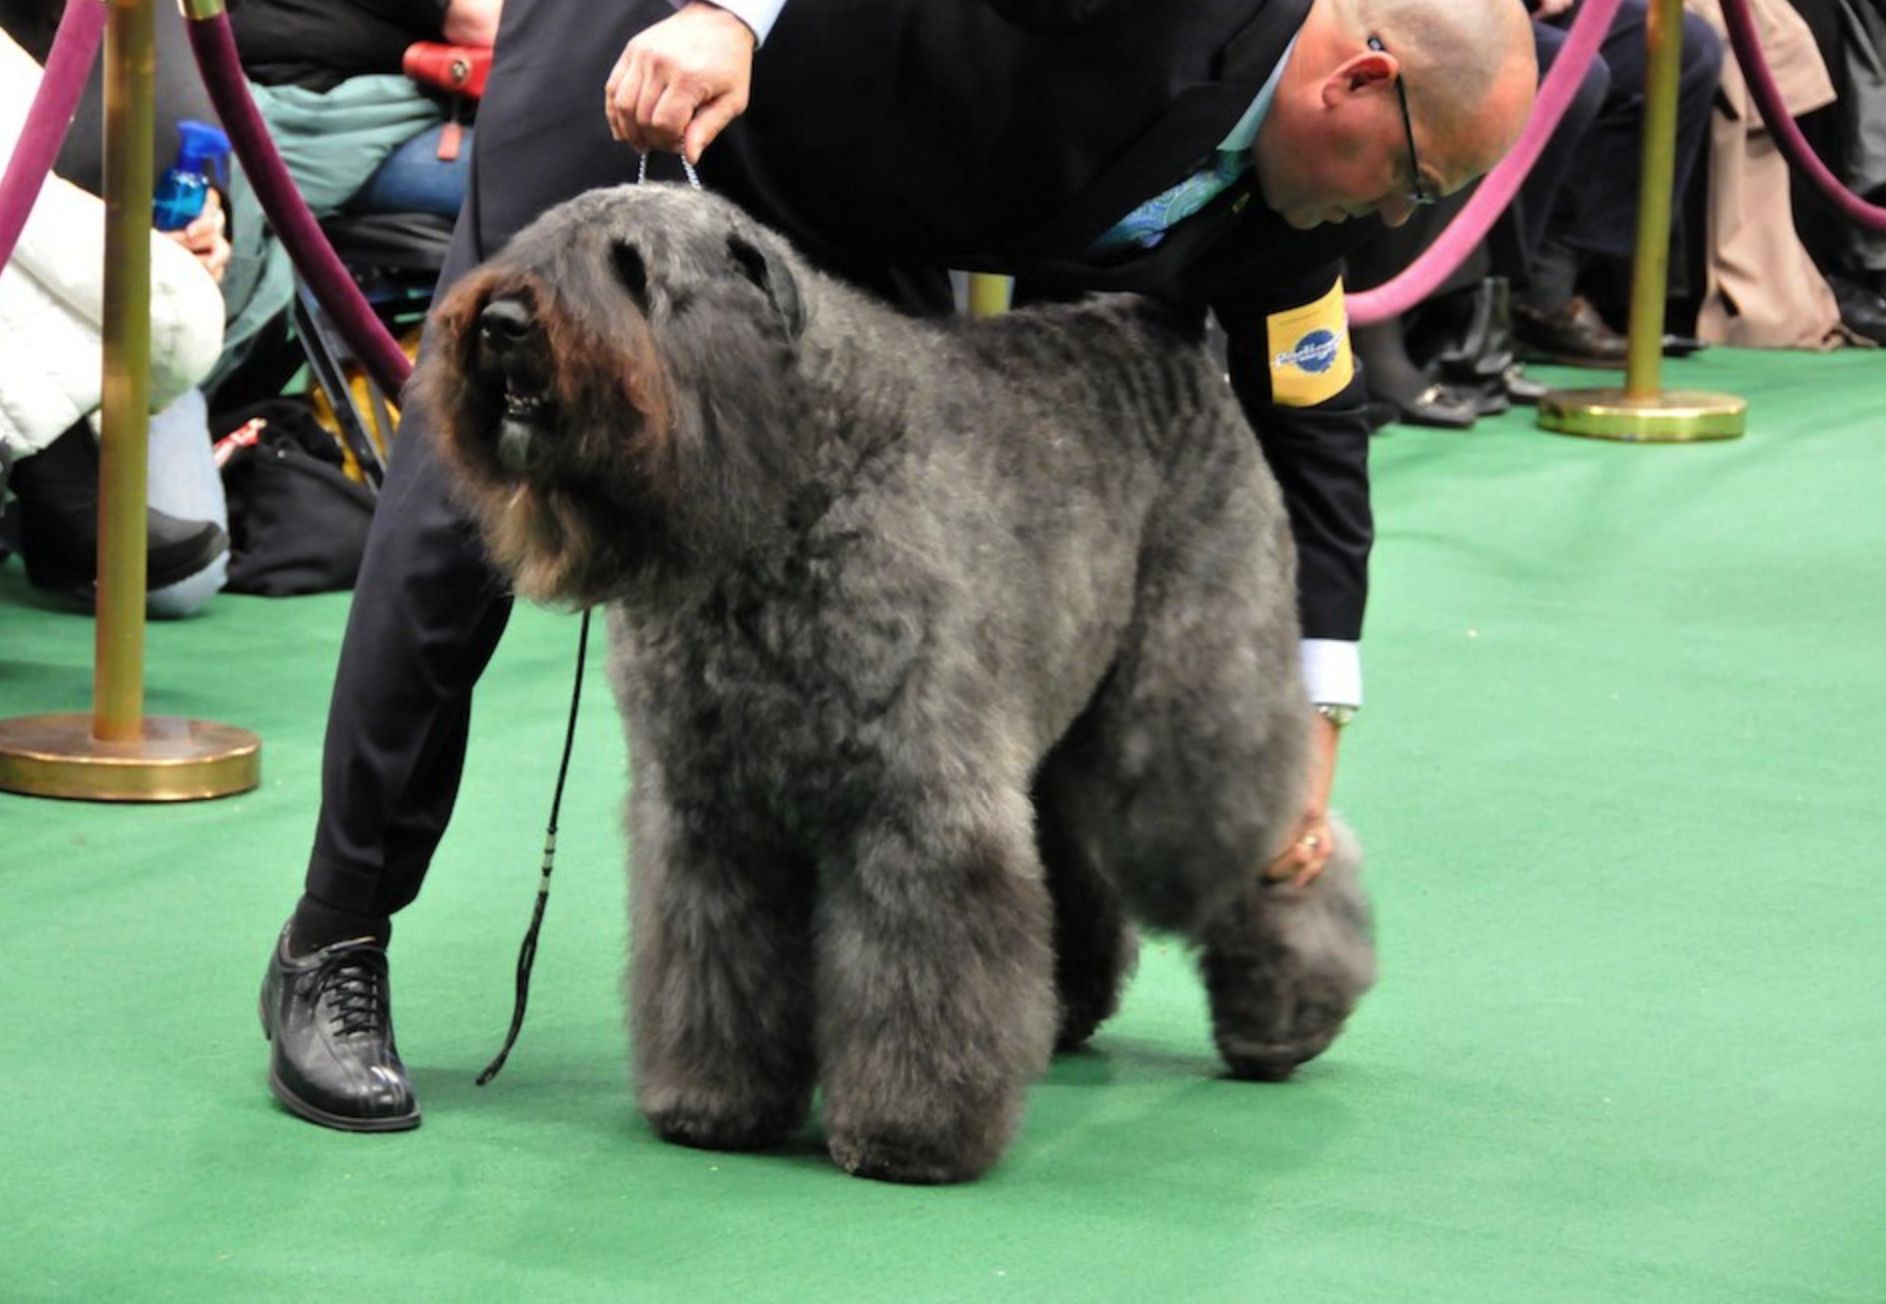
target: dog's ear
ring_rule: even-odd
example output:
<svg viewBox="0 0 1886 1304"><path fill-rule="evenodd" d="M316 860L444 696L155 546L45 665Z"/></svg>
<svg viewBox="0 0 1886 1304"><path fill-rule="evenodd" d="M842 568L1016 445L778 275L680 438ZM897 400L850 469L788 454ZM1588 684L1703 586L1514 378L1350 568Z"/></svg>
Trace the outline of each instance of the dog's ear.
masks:
<svg viewBox="0 0 1886 1304"><path fill-rule="evenodd" d="M729 234L727 242L728 251L736 267L768 297L783 320L789 338L797 339L805 325L804 307L795 276L773 249L756 244L737 234Z"/></svg>
<svg viewBox="0 0 1886 1304"><path fill-rule="evenodd" d="M611 265L618 280L645 316L648 310L647 275L646 264L638 248L627 240L614 240L611 249Z"/></svg>

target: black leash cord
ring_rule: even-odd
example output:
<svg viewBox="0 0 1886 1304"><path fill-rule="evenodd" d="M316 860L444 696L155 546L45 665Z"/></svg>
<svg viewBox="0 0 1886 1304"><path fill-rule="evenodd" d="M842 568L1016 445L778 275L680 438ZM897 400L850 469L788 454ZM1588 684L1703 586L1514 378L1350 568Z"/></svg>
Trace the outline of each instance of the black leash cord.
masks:
<svg viewBox="0 0 1886 1304"><path fill-rule="evenodd" d="M480 1087L492 1080L503 1067L520 1033L527 1009L529 982L550 887L560 806L570 761L585 665L591 612L586 607L582 616L576 672L567 730L546 837L539 888L530 923L520 948L516 977L516 991L512 1021L502 1049L476 1080ZM681 161L691 188L702 189L696 170L683 154ZM648 156L640 155L637 184L647 180Z"/></svg>
<svg viewBox="0 0 1886 1304"><path fill-rule="evenodd" d="M480 1087L489 1083L503 1067L519 1036L526 1014L531 974L551 884L560 809L570 764L585 669L591 611L585 608L582 616L574 682L565 739L548 824L541 867L541 876L531 920L521 945L517 964L514 1009L503 1047L475 1081Z"/></svg>

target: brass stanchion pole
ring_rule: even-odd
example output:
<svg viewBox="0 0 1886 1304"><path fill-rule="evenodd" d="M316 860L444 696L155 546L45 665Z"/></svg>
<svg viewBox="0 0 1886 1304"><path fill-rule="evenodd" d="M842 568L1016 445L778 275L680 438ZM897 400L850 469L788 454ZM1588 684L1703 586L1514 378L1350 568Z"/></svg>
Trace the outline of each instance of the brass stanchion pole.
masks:
<svg viewBox="0 0 1886 1304"><path fill-rule="evenodd" d="M103 386L93 734L103 742L133 742L142 736L145 589L146 585L150 334L150 233L154 176L154 0L114 0L106 33L105 144L106 265L103 289Z"/></svg>
<svg viewBox="0 0 1886 1304"><path fill-rule="evenodd" d="M1633 271L1626 380L1624 389L1578 389L1549 393L1540 400L1538 421L1542 428L1562 433L1634 442L1686 442L1740 437L1746 430L1746 403L1740 397L1690 391L1661 392L1660 375L1667 289L1683 14L1682 0L1652 0L1647 19L1648 56L1637 234Z"/></svg>
<svg viewBox="0 0 1886 1304"><path fill-rule="evenodd" d="M93 713L51 714L0 721L0 789L32 795L115 801L188 800L243 792L259 784L259 740L247 731L205 722L142 715L147 546L148 428L150 357L150 241L154 171L154 0L112 0L105 42L105 202L104 355L99 540Z"/></svg>

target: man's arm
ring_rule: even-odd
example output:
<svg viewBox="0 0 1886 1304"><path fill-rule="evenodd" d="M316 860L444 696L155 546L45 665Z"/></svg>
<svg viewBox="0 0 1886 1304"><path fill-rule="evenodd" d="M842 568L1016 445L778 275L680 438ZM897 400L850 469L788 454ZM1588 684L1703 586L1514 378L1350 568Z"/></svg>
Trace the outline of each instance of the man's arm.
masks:
<svg viewBox="0 0 1886 1304"><path fill-rule="evenodd" d="M690 163L697 162L705 148L747 107L754 51L764 42L787 0L671 0L678 12L630 40L605 83L605 113L613 136L643 153L660 150L681 152ZM990 7L1021 29L1060 32L1078 27L1118 4L1121 0L984 0Z"/></svg>
<svg viewBox="0 0 1886 1304"><path fill-rule="evenodd" d="M1228 360L1232 383L1284 494L1298 556L1298 588L1306 684L1312 702L1324 707L1311 722L1314 743L1305 807L1292 840L1266 872L1272 877L1304 881L1321 871L1333 846L1328 820L1341 725L1362 702L1359 645L1367 588L1367 563L1373 536L1367 466L1366 395L1350 354L1341 291L1331 268L1328 279L1312 278L1294 301L1237 296L1213 305L1229 341Z"/></svg>
<svg viewBox="0 0 1886 1304"><path fill-rule="evenodd" d="M605 84L605 113L613 136L643 153L660 150L681 152L691 164L747 105L754 51L770 30L785 0L726 0L719 4L688 0L672 16L631 38Z"/></svg>

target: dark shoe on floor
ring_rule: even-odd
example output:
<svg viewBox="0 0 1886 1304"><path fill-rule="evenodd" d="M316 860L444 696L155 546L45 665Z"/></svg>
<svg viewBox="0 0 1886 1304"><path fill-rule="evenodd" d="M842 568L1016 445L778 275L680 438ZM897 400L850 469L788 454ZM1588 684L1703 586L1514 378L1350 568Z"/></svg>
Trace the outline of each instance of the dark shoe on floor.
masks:
<svg viewBox="0 0 1886 1304"><path fill-rule="evenodd" d="M1512 403L1524 405L1535 406L1549 390L1546 385L1526 375L1521 364L1514 363L1507 368L1501 378L1507 396Z"/></svg>
<svg viewBox="0 0 1886 1304"><path fill-rule="evenodd" d="M1470 428L1479 414L1476 403L1472 397L1460 394L1451 387L1436 383L1428 386L1419 393L1397 404L1398 420L1408 424L1438 428L1459 429Z"/></svg>
<svg viewBox="0 0 1886 1304"><path fill-rule="evenodd" d="M1610 327L1586 298L1576 295L1559 308L1546 313L1526 303L1513 303L1512 310L1514 329L1529 358L1567 365L1613 369L1622 369L1628 354L1627 338Z"/></svg>
<svg viewBox="0 0 1886 1304"><path fill-rule="evenodd" d="M1886 298L1861 283L1840 275L1830 275L1827 280L1834 293L1841 321L1848 329L1877 343L1886 344Z"/></svg>
<svg viewBox="0 0 1886 1304"><path fill-rule="evenodd" d="M153 508L146 508L147 545L146 578L147 591L168 587L204 570L228 549L228 536L213 522L182 520ZM53 531L34 525L29 514L22 532L26 543L23 552L28 579L36 588L55 593L70 594L89 604L93 599L98 568L97 535L58 538Z"/></svg>
<svg viewBox="0 0 1886 1304"><path fill-rule="evenodd" d="M19 503L19 536L29 582L41 590L74 596L89 605L98 568L99 452L89 428L81 421L33 456L20 459L11 470L11 488ZM202 571L228 548L227 534L214 522L183 520L148 507L145 514L147 537L146 583L149 590L167 587Z"/></svg>
<svg viewBox="0 0 1886 1304"><path fill-rule="evenodd" d="M1444 380L1470 386L1499 377L1514 361L1514 342L1511 297L1507 280L1503 277L1487 277L1465 295L1467 306L1466 324L1457 343L1444 349L1431 360L1431 367L1438 370Z"/></svg>
<svg viewBox="0 0 1886 1304"><path fill-rule="evenodd" d="M284 929L271 955L261 993L260 1010L265 1035L271 1040L269 1086L285 1107L303 1119L340 1130L366 1132L405 1130L419 1125L420 1115L408 1075L397 1053L391 1018L387 955L383 946L369 938L340 942L299 958L290 954L288 929Z"/></svg>
<svg viewBox="0 0 1886 1304"><path fill-rule="evenodd" d="M1492 416L1507 413L1513 405L1503 382L1499 375L1476 383L1457 383L1446 386L1450 394L1473 404L1477 416Z"/></svg>

